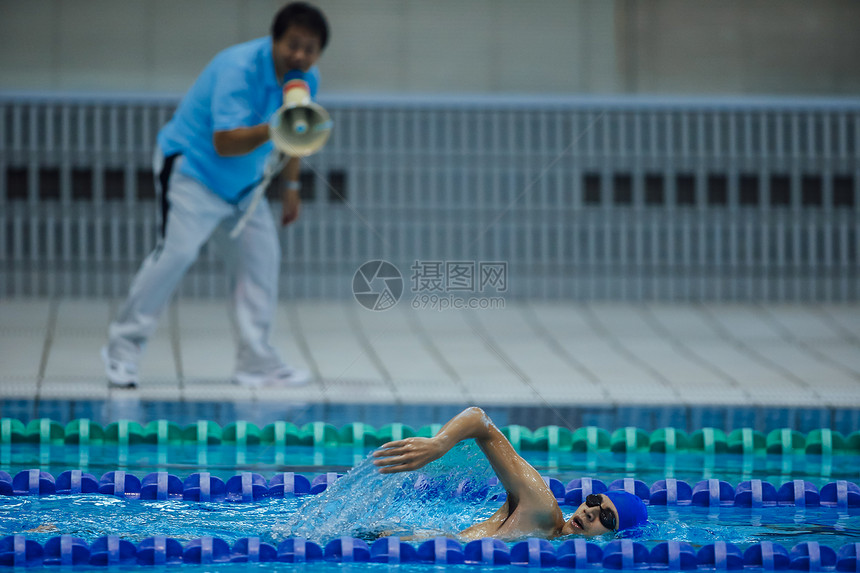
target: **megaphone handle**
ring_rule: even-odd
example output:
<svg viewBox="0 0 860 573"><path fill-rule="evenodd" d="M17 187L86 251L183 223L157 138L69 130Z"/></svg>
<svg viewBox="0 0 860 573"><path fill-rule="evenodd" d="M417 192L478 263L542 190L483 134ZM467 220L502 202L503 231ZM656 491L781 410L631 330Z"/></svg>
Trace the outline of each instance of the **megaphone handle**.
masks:
<svg viewBox="0 0 860 573"><path fill-rule="evenodd" d="M231 231L229 235L231 239L236 239L251 218L265 194L265 192L275 175L282 170L286 162L282 154L278 153L279 159L273 166L270 162L264 172L263 178L252 192L252 199L244 213L240 219Z"/></svg>
<svg viewBox="0 0 860 573"><path fill-rule="evenodd" d="M229 235L231 239L236 239L247 224L265 193L265 190L268 185L268 181L263 180L254 190L252 199L248 207L240 219L231 231Z"/></svg>

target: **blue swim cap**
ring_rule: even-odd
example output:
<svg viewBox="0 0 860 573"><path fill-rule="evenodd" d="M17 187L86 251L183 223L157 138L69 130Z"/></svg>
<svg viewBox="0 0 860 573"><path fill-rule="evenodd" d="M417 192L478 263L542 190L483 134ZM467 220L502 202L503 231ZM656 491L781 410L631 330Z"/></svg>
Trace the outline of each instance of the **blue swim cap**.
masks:
<svg viewBox="0 0 860 573"><path fill-rule="evenodd" d="M641 525L647 521L647 508L641 499L637 496L622 490L612 490L601 494L608 497L616 507L618 515L618 530L620 531Z"/></svg>

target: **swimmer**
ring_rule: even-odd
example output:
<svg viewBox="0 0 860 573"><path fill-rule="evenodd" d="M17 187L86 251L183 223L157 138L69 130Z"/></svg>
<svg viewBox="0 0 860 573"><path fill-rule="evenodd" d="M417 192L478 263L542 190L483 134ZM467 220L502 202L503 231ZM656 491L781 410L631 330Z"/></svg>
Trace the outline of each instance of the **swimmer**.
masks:
<svg viewBox="0 0 860 573"><path fill-rule="evenodd" d="M647 509L640 498L623 490L590 495L566 521L556 499L537 470L522 458L482 409L471 406L447 422L433 438L414 437L385 443L374 455L374 463L382 474L403 472L416 470L441 457L460 441L473 438L488 460L507 493L507 500L491 517L460 532L459 537L468 540L490 537L505 539L514 539L536 534L549 538L571 535L595 536L636 527L647 521Z"/></svg>

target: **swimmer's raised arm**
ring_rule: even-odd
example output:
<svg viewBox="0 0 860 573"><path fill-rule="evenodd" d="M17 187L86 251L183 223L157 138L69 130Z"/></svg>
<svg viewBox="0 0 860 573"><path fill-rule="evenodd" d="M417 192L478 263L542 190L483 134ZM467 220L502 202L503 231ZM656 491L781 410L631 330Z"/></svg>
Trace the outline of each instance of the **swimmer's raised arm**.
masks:
<svg viewBox="0 0 860 573"><path fill-rule="evenodd" d="M446 423L433 438L414 437L387 443L373 454L377 459L373 462L380 468L380 473L392 473L415 470L441 457L462 440L473 438L486 456L503 486L510 496L517 498L537 495L544 496L549 491L539 473L522 458L482 409L471 406Z"/></svg>

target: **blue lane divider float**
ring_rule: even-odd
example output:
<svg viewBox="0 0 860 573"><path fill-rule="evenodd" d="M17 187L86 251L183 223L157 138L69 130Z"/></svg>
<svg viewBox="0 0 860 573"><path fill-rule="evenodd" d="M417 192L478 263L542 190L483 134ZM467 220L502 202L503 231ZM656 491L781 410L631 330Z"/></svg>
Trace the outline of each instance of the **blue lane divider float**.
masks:
<svg viewBox="0 0 860 573"><path fill-rule="evenodd" d="M651 551L649 557L650 569L659 570L676 571L693 570L698 568L698 560L696 551L689 543L676 541L668 541L657 544Z"/></svg>
<svg viewBox="0 0 860 573"><path fill-rule="evenodd" d="M601 547L582 538L569 540L556 547L544 539L532 538L509 545L497 539L479 539L463 545L453 539L439 537L425 541L416 547L396 537L381 537L370 546L363 540L347 536L332 540L323 546L303 538L290 538L280 543L277 548L254 537L239 539L231 545L220 538L206 536L183 543L170 537L154 536L135 544L114 536L100 537L89 546L84 540L68 535L51 537L43 545L20 534L0 538L0 567L40 567L44 565L75 566L160 566L181 564L254 563L276 562L305 563L324 561L339 563L421 563L439 565L467 564L482 567L511 564L532 568L561 567L575 569L682 571L688 570L719 571L748 570L773 571L786 570L855 572L860 570L860 543L845 544L837 550L817 542L803 542L789 548L767 541L755 544L743 551L734 544L722 541L705 545L696 550L688 543L673 541L659 543L649 550L644 544L628 539L614 540Z"/></svg>
<svg viewBox="0 0 860 573"><path fill-rule="evenodd" d="M301 474L286 472L275 474L268 482L262 475L251 472L242 472L229 478L226 482L208 472L197 472L183 479L163 471L150 473L141 478L122 470L107 472L98 480L91 474L78 470L66 470L55 478L48 472L32 469L20 471L13 478L7 472L0 472L0 495L29 496L84 494L97 493L132 499L153 500L180 499L203 502L223 501L239 503L249 503L268 497L282 497L320 494L344 475L329 471L309 479ZM842 479L827 483L819 489L811 482L797 479L786 482L777 487L766 481L755 479L742 482L735 487L725 481L714 479L702 480L692 485L682 480L668 478L654 482L650 487L642 481L631 478L616 479L608 485L599 479L586 477L574 479L563 485L557 478L543 477L559 504L576 507L589 495L614 490L624 490L636 495L651 505L722 507L732 506L760 508L773 506L824 507L843 510L860 508L860 485ZM498 483L497 478L491 478L481 485L467 480L459 483L454 494L463 497L484 497L489 488ZM423 491L439 487L434 479L425 476L416 480L414 487ZM501 501L505 496L501 494L496 496Z"/></svg>
<svg viewBox="0 0 860 573"><path fill-rule="evenodd" d="M698 482L692 489L692 501L693 505L704 506L727 506L734 505L735 493L735 489L727 482L715 479L709 479Z"/></svg>
<svg viewBox="0 0 860 573"><path fill-rule="evenodd" d="M50 473L34 469L20 471L12 480L12 490L14 495L52 495L56 491L54 478Z"/></svg>
<svg viewBox="0 0 860 573"><path fill-rule="evenodd" d="M311 490L311 483L305 476L291 472L278 473L270 480L269 484L268 495L271 497L280 497L297 496L309 494Z"/></svg>
<svg viewBox="0 0 860 573"><path fill-rule="evenodd" d="M860 570L860 543L852 543L841 546L837 554L836 569L841 572L855 572Z"/></svg>
<svg viewBox="0 0 860 573"><path fill-rule="evenodd" d="M183 499L188 501L211 502L217 502L226 500L226 487L224 481L215 476L212 476L210 472L198 472L187 477L183 483Z"/></svg>
<svg viewBox="0 0 860 573"><path fill-rule="evenodd" d="M315 495L323 492L338 479L344 475L333 472L327 472L317 476L312 480L310 488L310 493Z"/></svg>
<svg viewBox="0 0 860 573"><path fill-rule="evenodd" d="M229 478L226 484L226 500L232 502L247 503L256 501L268 496L268 485L265 479L262 475L250 472L243 472L238 475Z"/></svg>
<svg viewBox="0 0 860 573"><path fill-rule="evenodd" d="M462 564L466 561L462 545L454 539L443 537L438 537L425 541L418 546L417 553L419 561L425 563L432 563L438 565L453 565Z"/></svg>
<svg viewBox="0 0 860 573"><path fill-rule="evenodd" d="M768 571L788 569L790 564L790 556L788 550L782 546L769 541L765 541L751 546L744 552L744 565L751 568L760 568Z"/></svg>
<svg viewBox="0 0 860 573"><path fill-rule="evenodd" d="M403 542L399 537L393 536L378 539L370 546L370 561L377 563L399 564L402 563L416 563L419 559L417 549L410 544ZM507 551L506 545L504 550Z"/></svg>
<svg viewBox="0 0 860 573"><path fill-rule="evenodd" d="M179 478L166 472L161 471L148 474L140 481L140 499L149 500L162 500L182 498L183 494L183 483Z"/></svg>
<svg viewBox="0 0 860 573"><path fill-rule="evenodd" d="M222 539L209 536L204 537L188 542L183 549L182 554L182 559L184 563L210 564L217 563L226 563L232 560L231 549L228 543Z"/></svg>
<svg viewBox="0 0 860 573"><path fill-rule="evenodd" d="M366 542L360 539L346 536L333 540L326 545L323 554L325 560L342 563L358 563L370 561L370 549Z"/></svg>
<svg viewBox="0 0 860 573"><path fill-rule="evenodd" d="M697 558L699 566L706 569L725 570L738 570L744 568L743 552L734 544L723 541L718 541L704 546L697 552Z"/></svg>
<svg viewBox="0 0 860 573"><path fill-rule="evenodd" d="M323 551L320 546L304 538L298 537L283 541L277 548L277 560L282 562L299 563L318 561L323 559Z"/></svg>
<svg viewBox="0 0 860 573"><path fill-rule="evenodd" d="M690 505L692 502L692 487L687 482L673 478L657 481L650 487L648 500L651 505Z"/></svg>
<svg viewBox="0 0 860 573"><path fill-rule="evenodd" d="M645 545L628 539L622 539L609 542L604 548L603 567L608 569L623 570L627 571L634 570L649 569L650 553Z"/></svg>
<svg viewBox="0 0 860 573"><path fill-rule="evenodd" d="M794 546L790 552L790 568L808 571L821 571L832 570L836 567L837 553L831 547L815 542L803 542ZM850 570L855 572L857 565L855 560L855 568Z"/></svg>
<svg viewBox="0 0 860 573"><path fill-rule="evenodd" d="M43 565L60 565L64 566L81 565L88 565L91 555L91 551L85 540L67 535L51 538L45 544L43 550Z"/></svg>
<svg viewBox="0 0 860 573"><path fill-rule="evenodd" d="M257 537L243 538L235 542L232 548L233 552L231 562L246 563L258 563L278 561L278 554L277 549L273 546L263 542Z"/></svg>
<svg viewBox="0 0 860 573"><path fill-rule="evenodd" d="M90 547L90 564L98 566L127 566L137 564L137 549L132 542L122 539L117 536L105 536L96 539Z"/></svg>
<svg viewBox="0 0 860 573"><path fill-rule="evenodd" d="M556 552L553 546L548 540L544 539L530 538L528 540L516 543L511 547L510 554L510 558L511 564L516 565L530 567L551 567L555 565L557 560Z"/></svg>
<svg viewBox="0 0 860 573"><path fill-rule="evenodd" d="M98 489L98 493L112 495L119 497L140 498L141 482L139 478L122 470L118 470L106 473L100 478Z"/></svg>
<svg viewBox="0 0 860 573"><path fill-rule="evenodd" d="M735 505L754 508L777 505L778 495L776 488L768 482L757 479L739 483L735 491L735 496L734 501Z"/></svg>
<svg viewBox="0 0 860 573"><path fill-rule="evenodd" d="M93 493L97 493L99 484L97 479L91 474L83 472L80 470L69 470L63 472L57 476L55 483L55 493L60 494L71 495Z"/></svg>
<svg viewBox="0 0 860 573"><path fill-rule="evenodd" d="M183 560L183 549L181 544L178 540L164 536L154 536L141 541L137 548L137 563L140 565L152 565L159 566L180 564Z"/></svg>
<svg viewBox="0 0 860 573"><path fill-rule="evenodd" d="M463 551L464 557L464 562L471 565L485 566L502 565L510 565L510 549L505 543L498 539L485 538L468 542L465 546Z"/></svg>
<svg viewBox="0 0 860 573"><path fill-rule="evenodd" d="M604 553L602 548L598 545L592 542L588 542L583 538L564 541L558 548L556 552L556 564L568 568L584 569L597 568L602 566Z"/></svg>

